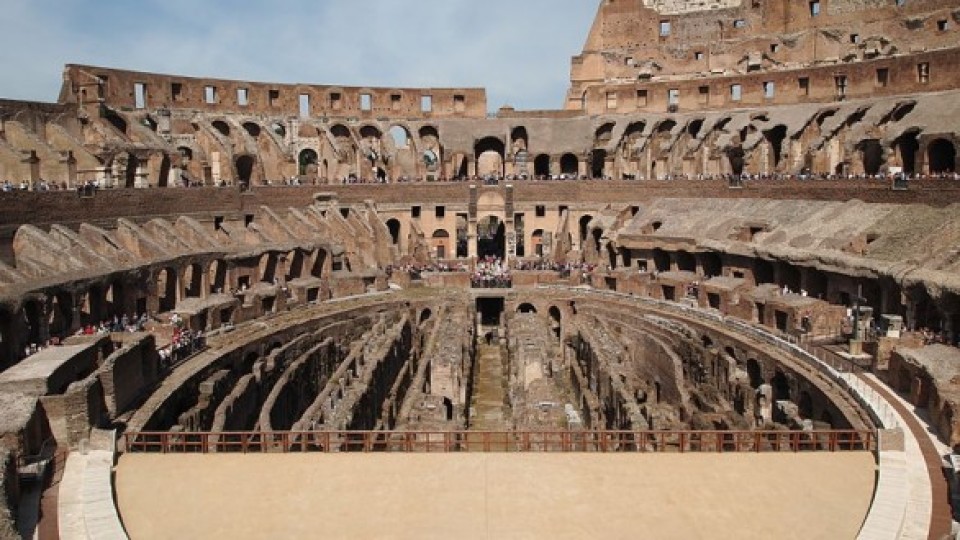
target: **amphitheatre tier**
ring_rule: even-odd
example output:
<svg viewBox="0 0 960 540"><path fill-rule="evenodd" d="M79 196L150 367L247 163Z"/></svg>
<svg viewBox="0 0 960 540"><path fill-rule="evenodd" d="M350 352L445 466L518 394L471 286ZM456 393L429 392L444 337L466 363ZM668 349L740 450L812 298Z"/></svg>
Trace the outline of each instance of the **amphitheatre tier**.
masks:
<svg viewBox="0 0 960 540"><path fill-rule="evenodd" d="M16 526L28 537L42 508L40 530L108 528L112 537L218 535L177 521L204 514L202 526L245 528L229 535L257 534L252 521L297 535L290 527L337 526L325 513L378 512L355 535L379 536L381 521L405 518L409 534L508 536L520 516L541 536L647 531L651 535L791 537L942 538L952 527L946 476L960 440L960 220L959 4L956 0L660 1L603 0L581 54L573 58L565 110L488 112L485 91L477 88L374 88L233 81L68 64L57 104L0 100L0 401L6 413L0 426L0 539ZM277 513L248 510L253 489L276 494ZM206 511L234 494L240 516ZM547 508L536 508L534 487L557 497ZM408 515L374 507L401 499ZM589 510L590 532L568 524ZM911 402L930 423L926 427L896 397ZM410 475L440 485L428 495ZM51 524L50 500L59 501L58 524ZM117 486L109 472L121 452ZM517 496L508 505L497 489Z"/></svg>

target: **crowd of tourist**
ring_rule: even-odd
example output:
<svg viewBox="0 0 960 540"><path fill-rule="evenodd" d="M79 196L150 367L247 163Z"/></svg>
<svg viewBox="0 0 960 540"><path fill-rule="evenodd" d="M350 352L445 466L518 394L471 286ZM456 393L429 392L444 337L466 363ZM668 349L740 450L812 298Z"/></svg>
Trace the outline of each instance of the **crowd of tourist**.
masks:
<svg viewBox="0 0 960 540"><path fill-rule="evenodd" d="M471 286L474 288L512 288L512 278L509 268L499 257L487 256L477 262L475 269L471 277Z"/></svg>
<svg viewBox="0 0 960 540"><path fill-rule="evenodd" d="M816 173L806 171L799 173L756 173L744 172L740 174L665 174L649 179L642 175L625 174L619 179L625 181L719 181L735 186L750 182L803 181L851 181L892 183L905 186L915 180L960 181L960 172L947 172L928 174L899 173L855 174ZM568 181L610 181L615 179L609 175L593 176L564 173L544 175L525 174L466 176L419 178L404 175L396 178L382 176L373 178L353 175L335 179L323 178L294 177L275 180L264 180L258 184L265 187L275 187L312 185L426 183L462 183L467 182L486 185L496 185L502 182L530 181L535 182ZM0 186L0 191L57 191L70 189L66 182L49 182L42 180L33 183L4 181ZM87 180L76 184L75 189L83 195L108 186L99 181ZM181 184L171 184L171 187L207 187L200 181L186 181ZM210 186L226 188L233 185L223 179ZM236 185L245 190L252 187L247 183L237 181Z"/></svg>
<svg viewBox="0 0 960 540"><path fill-rule="evenodd" d="M174 318L174 330L170 346L158 349L161 367L165 368L175 365L206 347L206 337L201 330L194 331L184 328L182 322L178 318Z"/></svg>

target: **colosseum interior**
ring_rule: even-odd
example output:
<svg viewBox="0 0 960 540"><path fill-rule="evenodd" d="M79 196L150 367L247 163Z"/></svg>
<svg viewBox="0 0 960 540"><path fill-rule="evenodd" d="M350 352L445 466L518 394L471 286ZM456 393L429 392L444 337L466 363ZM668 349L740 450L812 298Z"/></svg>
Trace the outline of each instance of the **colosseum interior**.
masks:
<svg viewBox="0 0 960 540"><path fill-rule="evenodd" d="M570 84L562 110L489 110L482 88L377 88L245 82L67 64L57 103L0 100L0 482L0 538L346 537L351 538L953 538L960 462L960 157L960 3L956 0L601 0L582 52L571 59Z"/></svg>

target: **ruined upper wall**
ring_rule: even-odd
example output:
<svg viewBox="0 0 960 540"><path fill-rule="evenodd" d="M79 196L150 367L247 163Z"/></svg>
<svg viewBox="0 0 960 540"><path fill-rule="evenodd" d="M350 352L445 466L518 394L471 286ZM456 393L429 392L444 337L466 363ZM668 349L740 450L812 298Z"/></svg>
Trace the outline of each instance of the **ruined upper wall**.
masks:
<svg viewBox="0 0 960 540"><path fill-rule="evenodd" d="M571 60L571 83L566 109L595 110L604 103L585 93L601 94L610 85L636 85L638 92L651 82L703 80L718 77L758 76L785 71L848 69L861 62L884 60L899 64L911 64L904 60L920 53L960 48L960 0L915 0L898 4L891 0L818 0L802 2L788 0L750 1L711 1L649 0L641 1L603 0L582 53ZM904 93L933 91L923 87L920 72L907 79L886 80L877 75L875 86L883 90ZM936 76L957 80L957 72L940 70ZM833 93L837 101L843 98L842 93Z"/></svg>
<svg viewBox="0 0 960 540"><path fill-rule="evenodd" d="M644 6L654 10L661 14L679 14L718 9L737 7L741 6L742 0L714 0L710 1L702 0L643 0Z"/></svg>
<svg viewBox="0 0 960 540"><path fill-rule="evenodd" d="M298 117L305 113L309 117L402 118L408 119L447 118L481 118L487 115L486 91L478 88L381 88L299 84L282 84L216 79L206 79L79 65L66 65L59 102L85 105L103 103L114 109L186 109L207 112Z"/></svg>

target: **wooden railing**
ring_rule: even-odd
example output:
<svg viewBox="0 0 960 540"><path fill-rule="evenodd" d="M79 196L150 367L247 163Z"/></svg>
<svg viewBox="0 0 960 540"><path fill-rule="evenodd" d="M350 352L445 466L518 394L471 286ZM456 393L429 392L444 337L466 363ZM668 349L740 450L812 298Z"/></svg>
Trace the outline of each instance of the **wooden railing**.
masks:
<svg viewBox="0 0 960 540"><path fill-rule="evenodd" d="M828 431L512 431L490 432L455 431L327 431L305 432L215 432L199 433L167 432L132 432L124 434L124 451L130 453L214 453L369 452L414 453L502 452L561 453L599 452L616 453L632 452L651 453L714 453L844 451L875 451L877 447L877 432L862 430L832 430Z"/></svg>

